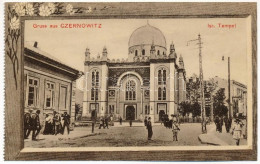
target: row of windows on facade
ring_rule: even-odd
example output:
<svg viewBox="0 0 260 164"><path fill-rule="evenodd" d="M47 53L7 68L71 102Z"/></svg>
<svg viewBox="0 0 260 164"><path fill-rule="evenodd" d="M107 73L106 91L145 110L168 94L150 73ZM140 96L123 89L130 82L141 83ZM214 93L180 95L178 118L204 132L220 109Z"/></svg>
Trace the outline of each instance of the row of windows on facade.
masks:
<svg viewBox="0 0 260 164"><path fill-rule="evenodd" d="M98 100L98 96L97 92L98 92L96 87L98 87L100 82L99 77L99 72L96 70L95 69L92 73L92 80L91 99L93 100ZM126 86L126 100L135 100L136 95L133 90L134 87L135 89L135 82L131 81L129 81ZM166 85L166 70L162 68L163 69L158 70L158 85ZM96 96L96 99L95 98Z"/></svg>
<svg viewBox="0 0 260 164"><path fill-rule="evenodd" d="M129 80L126 84L125 96L125 100L136 100L136 84L134 80ZM159 87L158 90L158 100L166 100L166 87ZM99 99L98 94L98 89L96 88L92 88L91 91L91 100L97 100Z"/></svg>
<svg viewBox="0 0 260 164"><path fill-rule="evenodd" d="M143 55L147 54L146 53L144 49L141 51L142 56ZM138 50L135 50L135 56L138 56L139 52L138 54ZM157 52L157 55L161 55L159 49ZM165 55L165 52L163 52L163 55Z"/></svg>
<svg viewBox="0 0 260 164"><path fill-rule="evenodd" d="M116 110L115 112L115 106L113 105L109 105L108 108L105 113L108 114L116 114L114 113L119 114L119 110ZM91 104L91 106L89 112L90 114L92 111L93 110L97 110L98 113L99 111L98 104ZM145 115L149 115L150 113L150 105L145 105L144 113Z"/></svg>
<svg viewBox="0 0 260 164"><path fill-rule="evenodd" d="M158 70L158 85L166 84L166 79L167 75L166 74L166 70L163 68L162 68ZM92 73L92 87L97 86L99 86L100 80L99 76L99 72L96 70L95 69Z"/></svg>
<svg viewBox="0 0 260 164"><path fill-rule="evenodd" d="M39 97L39 80L38 78L28 77L28 88L27 86L28 98L27 96L28 101L27 102L29 107L38 107ZM53 109L55 105L55 83L46 81L45 86L45 108L51 108ZM65 109L66 107L67 92L67 88L66 86L62 86L60 87L59 108L61 109Z"/></svg>

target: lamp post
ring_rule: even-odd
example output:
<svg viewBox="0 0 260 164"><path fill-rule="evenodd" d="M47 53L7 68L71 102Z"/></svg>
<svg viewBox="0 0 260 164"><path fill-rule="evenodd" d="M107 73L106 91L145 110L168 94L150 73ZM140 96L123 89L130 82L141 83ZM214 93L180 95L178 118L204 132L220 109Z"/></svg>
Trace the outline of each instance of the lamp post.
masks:
<svg viewBox="0 0 260 164"><path fill-rule="evenodd" d="M203 72L202 65L202 55L201 50L202 46L201 37L199 33L198 38L198 39L191 40L187 42L187 46L188 46L190 42L194 41L198 42L197 44L199 47L199 65L200 81L200 87L201 91L200 92L201 106L201 110L202 122L201 120L202 128L202 133L207 133L206 126L206 121L205 117L206 113L205 109L205 105L204 88Z"/></svg>
<svg viewBox="0 0 260 164"><path fill-rule="evenodd" d="M231 92L230 89L231 91L231 87L230 84L231 86L230 77L230 57L228 57L228 107L229 105L228 112L228 118L231 119L232 119L231 110ZM224 60L224 55L222 58L223 62Z"/></svg>

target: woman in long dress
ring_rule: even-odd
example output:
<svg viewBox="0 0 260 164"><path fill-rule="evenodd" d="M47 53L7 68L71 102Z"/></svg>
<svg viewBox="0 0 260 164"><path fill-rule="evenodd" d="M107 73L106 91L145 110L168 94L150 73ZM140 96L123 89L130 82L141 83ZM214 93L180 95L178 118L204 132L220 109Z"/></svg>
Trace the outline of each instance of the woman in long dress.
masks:
<svg viewBox="0 0 260 164"><path fill-rule="evenodd" d="M239 146L240 140L242 137L242 128L243 124L241 123L239 119L236 119L232 129L233 137L234 140L236 140L236 145Z"/></svg>

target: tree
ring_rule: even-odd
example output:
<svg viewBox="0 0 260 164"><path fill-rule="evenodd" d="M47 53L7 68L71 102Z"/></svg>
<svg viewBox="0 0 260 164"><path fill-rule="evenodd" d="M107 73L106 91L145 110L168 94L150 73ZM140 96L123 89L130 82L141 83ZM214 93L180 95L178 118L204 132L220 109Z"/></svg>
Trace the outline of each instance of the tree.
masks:
<svg viewBox="0 0 260 164"><path fill-rule="evenodd" d="M192 104L192 111L193 117L196 117L201 115L201 106L198 102L194 102L196 103Z"/></svg>
<svg viewBox="0 0 260 164"><path fill-rule="evenodd" d="M198 76L194 74L192 78L190 78L188 82L186 84L186 92L188 100L190 100L192 104L196 102L198 102L198 101L200 97L200 81L198 77L196 77Z"/></svg>
<svg viewBox="0 0 260 164"><path fill-rule="evenodd" d="M226 107L224 102L226 97L225 94L225 88L220 88L213 97L213 102L214 116L218 116L222 117L223 116L227 116L228 110L228 108Z"/></svg>
<svg viewBox="0 0 260 164"><path fill-rule="evenodd" d="M180 107L179 112L183 115L181 116L185 116L187 114L192 113L191 108L192 110L191 103L187 101L184 101L180 103Z"/></svg>

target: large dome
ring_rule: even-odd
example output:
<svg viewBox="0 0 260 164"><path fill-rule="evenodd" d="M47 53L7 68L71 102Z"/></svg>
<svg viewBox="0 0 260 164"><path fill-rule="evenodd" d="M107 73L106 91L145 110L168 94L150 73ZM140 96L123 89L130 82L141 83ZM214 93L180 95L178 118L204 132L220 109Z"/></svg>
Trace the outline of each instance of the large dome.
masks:
<svg viewBox="0 0 260 164"><path fill-rule="evenodd" d="M154 45L159 46L166 48L166 42L165 38L163 34L159 29L152 26L148 24L146 25L141 27L135 30L132 34L129 40L129 48L133 46L142 45L151 45L153 41Z"/></svg>

